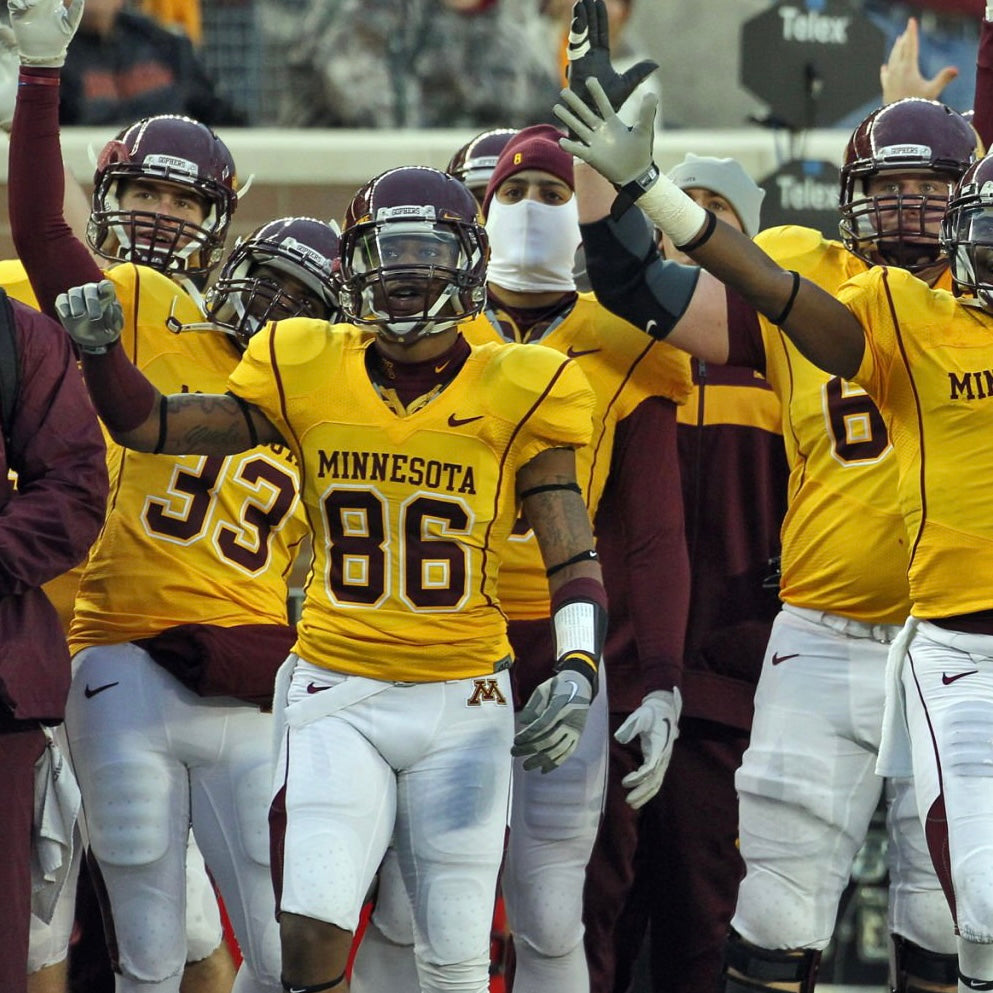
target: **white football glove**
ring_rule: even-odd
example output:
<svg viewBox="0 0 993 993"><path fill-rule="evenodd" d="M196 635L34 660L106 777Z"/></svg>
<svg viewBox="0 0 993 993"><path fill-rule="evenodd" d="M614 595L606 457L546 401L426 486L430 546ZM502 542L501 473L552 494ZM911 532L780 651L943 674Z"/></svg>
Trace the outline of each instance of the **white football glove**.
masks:
<svg viewBox="0 0 993 993"><path fill-rule="evenodd" d="M654 691L647 694L640 705L624 722L613 735L620 744L628 744L638 735L644 761L640 767L623 778L622 785L628 789L627 802L633 809L638 809L650 800L659 790L672 755L673 746L678 734L678 723L681 710L681 696L677 687L670 691Z"/></svg>
<svg viewBox="0 0 993 993"><path fill-rule="evenodd" d="M597 78L592 76L587 79L587 88L596 110L590 106L576 93L569 89L561 90L560 97L563 102L555 105L552 111L577 139L562 138L559 143L563 149L586 162L619 188L639 178L653 170L654 121L658 100L656 94L648 93L643 96L636 125L631 129L619 118Z"/></svg>
<svg viewBox="0 0 993 993"><path fill-rule="evenodd" d="M119 339L123 325L123 311L117 298L114 284L105 278L99 282L89 283L72 288L58 296L55 303L56 313L61 323L81 352L91 354L103 354Z"/></svg>
<svg viewBox="0 0 993 993"><path fill-rule="evenodd" d="M546 773L557 767L569 757L576 748L585 725L590 705L595 694L593 686L588 677L572 669L565 669L538 686L518 716L519 729L515 736L512 754L516 756L529 756L524 763L525 770L537 768Z"/></svg>
<svg viewBox="0 0 993 993"><path fill-rule="evenodd" d="M61 67L64 63L68 46L78 26L83 10L83 0L71 0L67 7L62 0L8 0L11 26L16 37L22 65L41 67Z"/></svg>
<svg viewBox="0 0 993 993"><path fill-rule="evenodd" d="M0 25L0 129L9 134L13 119L17 90L20 59L16 38L11 28L5 25Z"/></svg>

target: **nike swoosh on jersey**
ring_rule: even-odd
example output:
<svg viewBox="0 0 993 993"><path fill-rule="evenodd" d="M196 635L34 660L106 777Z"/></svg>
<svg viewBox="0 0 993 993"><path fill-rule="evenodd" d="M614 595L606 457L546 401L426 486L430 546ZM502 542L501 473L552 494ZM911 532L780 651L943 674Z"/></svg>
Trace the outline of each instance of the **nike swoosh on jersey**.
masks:
<svg viewBox="0 0 993 993"><path fill-rule="evenodd" d="M791 659L798 657L800 653L796 653L784 655L779 655L778 653L774 653L771 660L771 664L774 666Z"/></svg>
<svg viewBox="0 0 993 993"><path fill-rule="evenodd" d="M577 349L571 346L567 350L567 354L569 358L576 358L600 352L602 348L581 349Z"/></svg>
<svg viewBox="0 0 993 993"><path fill-rule="evenodd" d="M321 686L312 682L308 684L307 689L308 694L313 694L318 693L331 688L330 686Z"/></svg>
<svg viewBox="0 0 993 993"><path fill-rule="evenodd" d="M91 689L88 684L84 689L84 696L88 699L93 697L115 686L119 685L119 681L114 681Z"/></svg>
<svg viewBox="0 0 993 993"><path fill-rule="evenodd" d="M944 673L942 675L942 681L944 685L949 685L962 678L968 676L978 673L978 670L970 670L949 676L948 674Z"/></svg>
<svg viewBox="0 0 993 993"><path fill-rule="evenodd" d="M458 418L455 414L451 414L448 419L448 425L451 427L459 427L473 422L482 419L483 415L478 415L465 418Z"/></svg>
<svg viewBox="0 0 993 993"><path fill-rule="evenodd" d="M434 371L437 375L441 373L446 369L450 363L451 359L450 359L434 367Z"/></svg>

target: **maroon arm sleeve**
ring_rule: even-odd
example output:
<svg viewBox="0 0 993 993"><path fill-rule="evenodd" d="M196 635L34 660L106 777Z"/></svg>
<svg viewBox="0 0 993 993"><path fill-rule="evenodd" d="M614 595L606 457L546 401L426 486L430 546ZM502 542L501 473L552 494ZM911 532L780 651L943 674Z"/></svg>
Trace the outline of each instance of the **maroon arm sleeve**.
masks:
<svg viewBox="0 0 993 993"><path fill-rule="evenodd" d="M77 367L69 338L58 324L22 304L11 301L16 319L20 374L17 406L13 420L7 466L17 472L17 485L0 511L0 596L24 593L56 577L82 561L102 525L108 489L105 447L99 426Z"/></svg>
<svg viewBox="0 0 993 993"><path fill-rule="evenodd" d="M993 141L993 25L984 18L982 22L977 58L976 91L975 89L973 124L987 150Z"/></svg>
<svg viewBox="0 0 993 993"><path fill-rule="evenodd" d="M24 265L42 311L53 317L55 297L72 287L101 279L103 275L86 248L75 236L63 215L64 180L58 118L59 96L59 69L25 67L21 69L9 148L8 203L12 237L17 254Z"/></svg>
<svg viewBox="0 0 993 993"><path fill-rule="evenodd" d="M609 622L605 653L610 708L614 713L634 711L647 691L672 689L680 683L689 598L689 568L685 539L682 492L677 453L675 404L658 396L644 400L631 415L618 424L609 479L596 516L597 543L609 605Z"/></svg>

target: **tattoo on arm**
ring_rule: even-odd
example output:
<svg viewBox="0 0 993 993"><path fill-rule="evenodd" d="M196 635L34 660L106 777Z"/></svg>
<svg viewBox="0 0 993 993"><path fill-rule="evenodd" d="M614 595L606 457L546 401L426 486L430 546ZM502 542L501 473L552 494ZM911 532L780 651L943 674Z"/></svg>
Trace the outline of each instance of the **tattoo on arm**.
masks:
<svg viewBox="0 0 993 993"><path fill-rule="evenodd" d="M175 454L191 454L226 455L246 450L256 445L280 440L279 434L266 418L251 405L239 403L234 397L226 395L190 393L170 395L167 401L167 429L162 451ZM257 433L254 438L250 425L254 425Z"/></svg>

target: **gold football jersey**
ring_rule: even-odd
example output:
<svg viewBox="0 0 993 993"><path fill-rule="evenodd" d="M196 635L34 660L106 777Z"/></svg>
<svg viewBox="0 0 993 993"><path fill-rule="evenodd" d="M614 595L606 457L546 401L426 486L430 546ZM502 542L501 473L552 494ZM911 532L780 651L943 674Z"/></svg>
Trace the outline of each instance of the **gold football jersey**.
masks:
<svg viewBox="0 0 993 993"><path fill-rule="evenodd" d="M870 623L901 624L910 611L907 571L909 548L897 497L897 467L891 437L877 408L861 385L827 374L805 359L782 331L762 317L761 322L766 358L766 375L783 408L783 431L790 471L788 510L783 523L781 599L794 605L838 614ZM837 242L829 241L811 229L786 225L761 232L755 240L783 268L795 270L833 295L851 277L866 271L868 266Z"/></svg>
<svg viewBox="0 0 993 993"><path fill-rule="evenodd" d="M993 315L943 290L931 290L924 282L899 269L873 269L844 286L839 296L866 328L867 346L856 378L878 403L892 438L899 470L899 495L910 551L909 581L914 616L929 619L993 609L993 594L986 579L993 575L993 517L991 513L990 482L993 478L993 448L986 442L993 432Z"/></svg>
<svg viewBox="0 0 993 993"><path fill-rule="evenodd" d="M515 483L518 468L549 447L582 448L590 439L593 396L579 367L555 351L537 345L491 344L475 346L456 378L430 402L401 417L387 407L366 372L366 351L373 339L355 328L295 318L272 326L255 336L229 383L231 391L259 407L288 441L302 468L303 497L314 532L315 565L307 584L296 649L307 661L340 671L383 679L418 682L489 674L510 652L497 587L502 555L517 515Z"/></svg>
<svg viewBox="0 0 993 993"><path fill-rule="evenodd" d="M651 338L598 303L592 294L581 294L572 310L540 339L540 344L568 356L579 365L593 390L593 434L590 443L577 451L577 479L593 519L610 470L616 424L630 414L648 395L660 395L683 404L693 387L688 354ZM500 601L510 620L530 620L550 617L551 608L544 566L533 532L522 514L514 526L501 568ZM470 343L501 342L505 340L495 323L499 316L487 311L462 327Z"/></svg>
<svg viewBox="0 0 993 993"><path fill-rule="evenodd" d="M91 551L80 584L69 638L72 652L97 644L112 644L148 637L181 623L207 623L225 627L254 623L286 623L286 578L306 529L299 502L299 476L293 455L283 447L263 446L229 457L153 455L125 449L108 439L110 494L105 525ZM218 332L173 334L165 324L170 314L185 324L204 319L195 301L162 273L127 263L109 270L125 314L121 343L132 361L163 394L186 392L222 392L240 357L231 337Z"/></svg>

